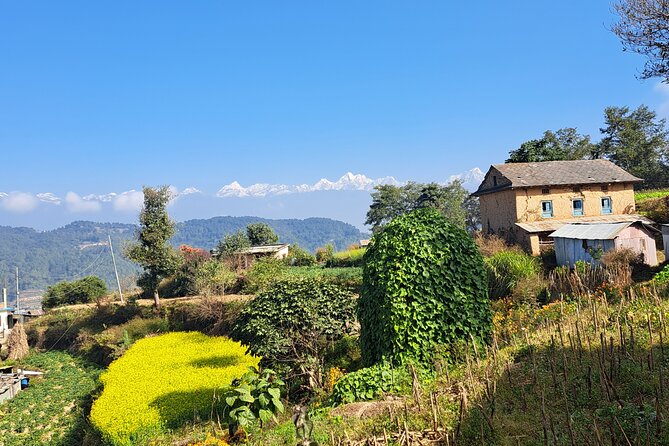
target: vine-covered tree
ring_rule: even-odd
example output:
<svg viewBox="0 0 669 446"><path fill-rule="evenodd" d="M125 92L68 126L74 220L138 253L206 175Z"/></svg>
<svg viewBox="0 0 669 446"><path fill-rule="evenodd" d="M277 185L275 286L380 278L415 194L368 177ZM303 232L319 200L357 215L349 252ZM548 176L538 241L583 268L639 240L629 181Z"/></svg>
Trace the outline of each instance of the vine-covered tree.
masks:
<svg viewBox="0 0 669 446"><path fill-rule="evenodd" d="M278 235L274 231L267 223L259 222L257 223L252 223L247 225L246 230L246 234L252 246L256 246L269 245L277 243L279 239Z"/></svg>
<svg viewBox="0 0 669 446"><path fill-rule="evenodd" d="M639 78L644 79L656 77L662 78L664 82L669 82L669 5L667 1L655 0L624 0L615 4L614 9L621 20L613 26L612 30L622 41L624 51L631 51L646 56L647 60Z"/></svg>
<svg viewBox="0 0 669 446"><path fill-rule="evenodd" d="M174 273L179 266L179 258L168 242L174 233L174 223L170 220L166 207L171 197L171 192L167 186L157 188L143 187L144 205L139 217L140 227L137 236L137 241L129 246L126 250L126 256L143 267L144 271L137 284L147 293L152 293L154 297L154 304L156 308L160 306L158 287L162 279Z"/></svg>

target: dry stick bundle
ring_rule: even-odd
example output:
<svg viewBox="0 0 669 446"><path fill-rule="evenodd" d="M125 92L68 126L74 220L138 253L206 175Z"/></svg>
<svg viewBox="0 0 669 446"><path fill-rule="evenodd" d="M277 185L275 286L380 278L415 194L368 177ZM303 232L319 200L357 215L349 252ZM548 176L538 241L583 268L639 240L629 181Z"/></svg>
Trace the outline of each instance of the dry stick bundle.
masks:
<svg viewBox="0 0 669 446"><path fill-rule="evenodd" d="M29 349L27 337L23 324L20 323L14 326L8 337L7 344L8 344L9 360L20 360L29 354Z"/></svg>

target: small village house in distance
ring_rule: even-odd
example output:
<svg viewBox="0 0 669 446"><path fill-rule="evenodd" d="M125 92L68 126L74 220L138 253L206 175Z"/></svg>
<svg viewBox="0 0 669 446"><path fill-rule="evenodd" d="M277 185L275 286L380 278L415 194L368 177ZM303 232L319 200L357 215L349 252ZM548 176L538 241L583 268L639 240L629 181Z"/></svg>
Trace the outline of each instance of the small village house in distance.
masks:
<svg viewBox="0 0 669 446"><path fill-rule="evenodd" d="M553 233L566 225L622 224L627 226L612 227L598 235L616 238L622 237L631 238L634 233L647 239L648 226L654 222L635 213L634 185L642 181L606 159L497 164L490 167L482 183L474 194L480 201L482 229L486 233L499 235L511 243L518 243L534 255L540 254L542 246L552 246L554 242ZM646 243L646 249L655 255L654 242L639 242L638 246ZM582 226L580 230L570 230L572 235L583 231ZM624 243L606 239L618 246ZM582 246L582 239L576 238Z"/></svg>

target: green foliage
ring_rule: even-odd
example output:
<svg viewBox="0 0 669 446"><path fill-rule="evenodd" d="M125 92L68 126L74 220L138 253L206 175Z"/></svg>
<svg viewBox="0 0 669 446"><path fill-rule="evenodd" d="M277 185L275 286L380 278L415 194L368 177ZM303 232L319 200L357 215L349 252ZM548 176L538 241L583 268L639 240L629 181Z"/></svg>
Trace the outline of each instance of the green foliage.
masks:
<svg viewBox="0 0 669 446"><path fill-rule="evenodd" d="M275 415L284 412L284 407L281 401L281 393L285 385L275 372L269 369L264 369L260 372L254 367L249 367L249 371L240 378L235 380L216 398L223 404L222 421L228 424L230 437L234 436L240 427L245 430L257 420L263 425L275 417Z"/></svg>
<svg viewBox="0 0 669 446"><path fill-rule="evenodd" d="M23 446L34 445L55 446L83 444L87 423L85 413L90 404L90 394L96 389L99 370L82 360L63 352L52 351L45 353L34 353L20 363L20 367L32 370L40 370L46 372L45 376L31 379L29 390L20 393L8 402L0 405L0 443L4 446Z"/></svg>
<svg viewBox="0 0 669 446"><path fill-rule="evenodd" d="M246 230L246 234L252 246L256 246L269 245L278 243L279 238L272 228L266 223L262 222L247 224Z"/></svg>
<svg viewBox="0 0 669 446"><path fill-rule="evenodd" d="M283 261L272 257L265 257L254 262L244 277L244 292L251 294L260 293L268 289L275 281L279 280L287 268Z"/></svg>
<svg viewBox="0 0 669 446"><path fill-rule="evenodd" d="M653 277L652 281L658 284L664 284L669 283L669 265L667 265Z"/></svg>
<svg viewBox="0 0 669 446"><path fill-rule="evenodd" d="M363 259L366 249L367 248L360 248L334 253L332 256L327 262L327 267L359 267L363 265Z"/></svg>
<svg viewBox="0 0 669 446"><path fill-rule="evenodd" d="M323 360L331 343L341 338L349 331L354 320L355 300L350 293L333 284L314 279L294 279L275 282L269 289L259 295L247 305L241 313L230 336L248 346L249 352L262 357L264 363L276 369L283 368L292 385L307 390L312 390L322 386L323 376Z"/></svg>
<svg viewBox="0 0 669 446"><path fill-rule="evenodd" d="M480 254L474 242L464 230L454 225L434 209L421 209L397 218L376 235L365 256L362 292L358 305L358 315L361 326L361 343L364 360L370 365L385 359L397 364L411 358L421 362L429 362L437 345L450 343L471 337L487 340L491 329L491 317L485 268Z"/></svg>
<svg viewBox="0 0 669 446"><path fill-rule="evenodd" d="M537 258L523 252L515 251L501 251L485 259L485 264L488 272L489 292L491 298L498 298L511 296L518 285L522 283L526 278L537 282L541 282L541 266L540 262Z"/></svg>
<svg viewBox="0 0 669 446"><path fill-rule="evenodd" d="M201 266L211 258L211 254L206 250L185 245L180 245L178 252L180 259L180 266L174 275L161 282L159 289L161 295L165 297L190 296L198 294L196 279L197 272Z"/></svg>
<svg viewBox="0 0 669 446"><path fill-rule="evenodd" d="M310 267L291 267L284 271L283 278L317 278L324 281L329 282L355 293L359 293L362 285L362 268L356 267L334 268L326 268L319 266L314 266Z"/></svg>
<svg viewBox="0 0 669 446"><path fill-rule="evenodd" d="M295 244L289 246L288 256L286 257L285 261L288 265L297 267L310 266L314 265L316 262L316 257L306 250L302 248L299 245Z"/></svg>
<svg viewBox="0 0 669 446"><path fill-rule="evenodd" d="M386 394L399 394L411 381L411 379L403 368L397 369L387 362L382 362L370 367L346 374L335 383L331 397L332 403L336 405L377 399Z"/></svg>
<svg viewBox="0 0 669 446"><path fill-rule="evenodd" d="M70 282L65 281L49 287L46 292L42 303L45 308L52 308L58 306L92 302L107 294L108 291L105 283L98 276L88 276L81 279Z"/></svg>
<svg viewBox="0 0 669 446"><path fill-rule="evenodd" d="M581 135L573 128L564 128L554 132L547 130L542 138L537 140L532 140L522 143L518 149L510 151L507 163L536 162L562 160L573 160L582 159L590 157L595 150L595 145L590 142L590 137L586 135Z"/></svg>
<svg viewBox="0 0 669 446"><path fill-rule="evenodd" d="M244 249L251 247L251 243L243 229L236 232L231 234L226 234L218 243L215 249L216 255L220 259L232 257L236 253Z"/></svg>
<svg viewBox="0 0 669 446"><path fill-rule="evenodd" d="M174 273L179 265L179 258L168 242L175 232L174 223L170 220L166 207L171 197L171 193L167 185L157 189L147 187L143 188L144 200L144 206L140 214L140 227L137 237L137 242L129 246L125 252L127 257L141 265L145 271L138 283L146 293L153 293L156 307L159 305L158 286L162 279Z"/></svg>
<svg viewBox="0 0 669 446"><path fill-rule="evenodd" d="M629 107L607 107L604 112L605 118L605 127L600 130L604 136L599 145L600 155L606 157L630 173L644 179L643 188L654 188L666 186L669 179L668 168L666 162L666 148L669 143L669 134L666 128L666 120L657 118L657 114L646 106L642 105L635 110L630 111Z"/></svg>
<svg viewBox="0 0 669 446"><path fill-rule="evenodd" d="M231 270L223 263L217 260L211 259L200 265L195 274L195 280L196 288L198 293L207 297L215 294L222 295L228 289L238 282L236 273Z"/></svg>
<svg viewBox="0 0 669 446"><path fill-rule="evenodd" d="M403 186L385 185L376 186L372 196L373 201L368 211L365 224L371 225L373 231L377 231L387 224L393 219L403 214L419 208L428 207L436 208L450 221L456 225L465 228L468 221L479 221L476 216L468 215L468 210L478 212L478 207L469 202L469 193L457 180L446 186L435 183L425 184L410 182Z"/></svg>

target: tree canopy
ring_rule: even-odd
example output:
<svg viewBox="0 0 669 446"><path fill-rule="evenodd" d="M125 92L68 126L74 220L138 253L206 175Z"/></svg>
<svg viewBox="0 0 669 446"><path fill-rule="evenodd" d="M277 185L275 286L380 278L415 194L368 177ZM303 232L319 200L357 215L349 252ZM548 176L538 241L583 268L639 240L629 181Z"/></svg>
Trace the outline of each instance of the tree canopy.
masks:
<svg viewBox="0 0 669 446"><path fill-rule="evenodd" d="M383 185L376 186L372 196L372 203L367 213L366 225L371 225L373 231L377 231L398 216L416 209L429 207L437 209L451 222L463 228L475 225L478 220L475 214L478 210L478 206L470 201L474 199L458 180L446 185L435 183L422 184L422 183L409 182L403 186Z"/></svg>
<svg viewBox="0 0 669 446"><path fill-rule="evenodd" d="M614 9L620 19L611 29L620 38L624 51L631 51L646 56L647 60L639 78L644 79L656 77L662 78L665 82L669 82L669 14L666 1L648 0L624 0L614 4Z"/></svg>
<svg viewBox="0 0 669 446"><path fill-rule="evenodd" d="M262 222L247 224L246 230L246 234L251 245L252 246L258 246L275 244L279 241L279 237L267 223Z"/></svg>
<svg viewBox="0 0 669 446"><path fill-rule="evenodd" d="M153 293L155 306L159 307L160 303L158 291L158 286L161 280L175 272L179 263L178 256L168 242L175 232L174 223L170 220L166 207L171 197L171 192L167 186L163 186L157 189L149 187L143 187L144 199L144 205L139 217L140 227L137 236L137 241L129 246L126 250L126 256L141 265L144 271L137 283L148 293Z"/></svg>
<svg viewBox="0 0 669 446"><path fill-rule="evenodd" d="M547 130L541 139L530 140L523 143L518 149L510 151L507 163L552 161L561 160L571 160L582 159L591 157L596 145L591 143L589 136L579 134L575 128L563 128L554 132Z"/></svg>

